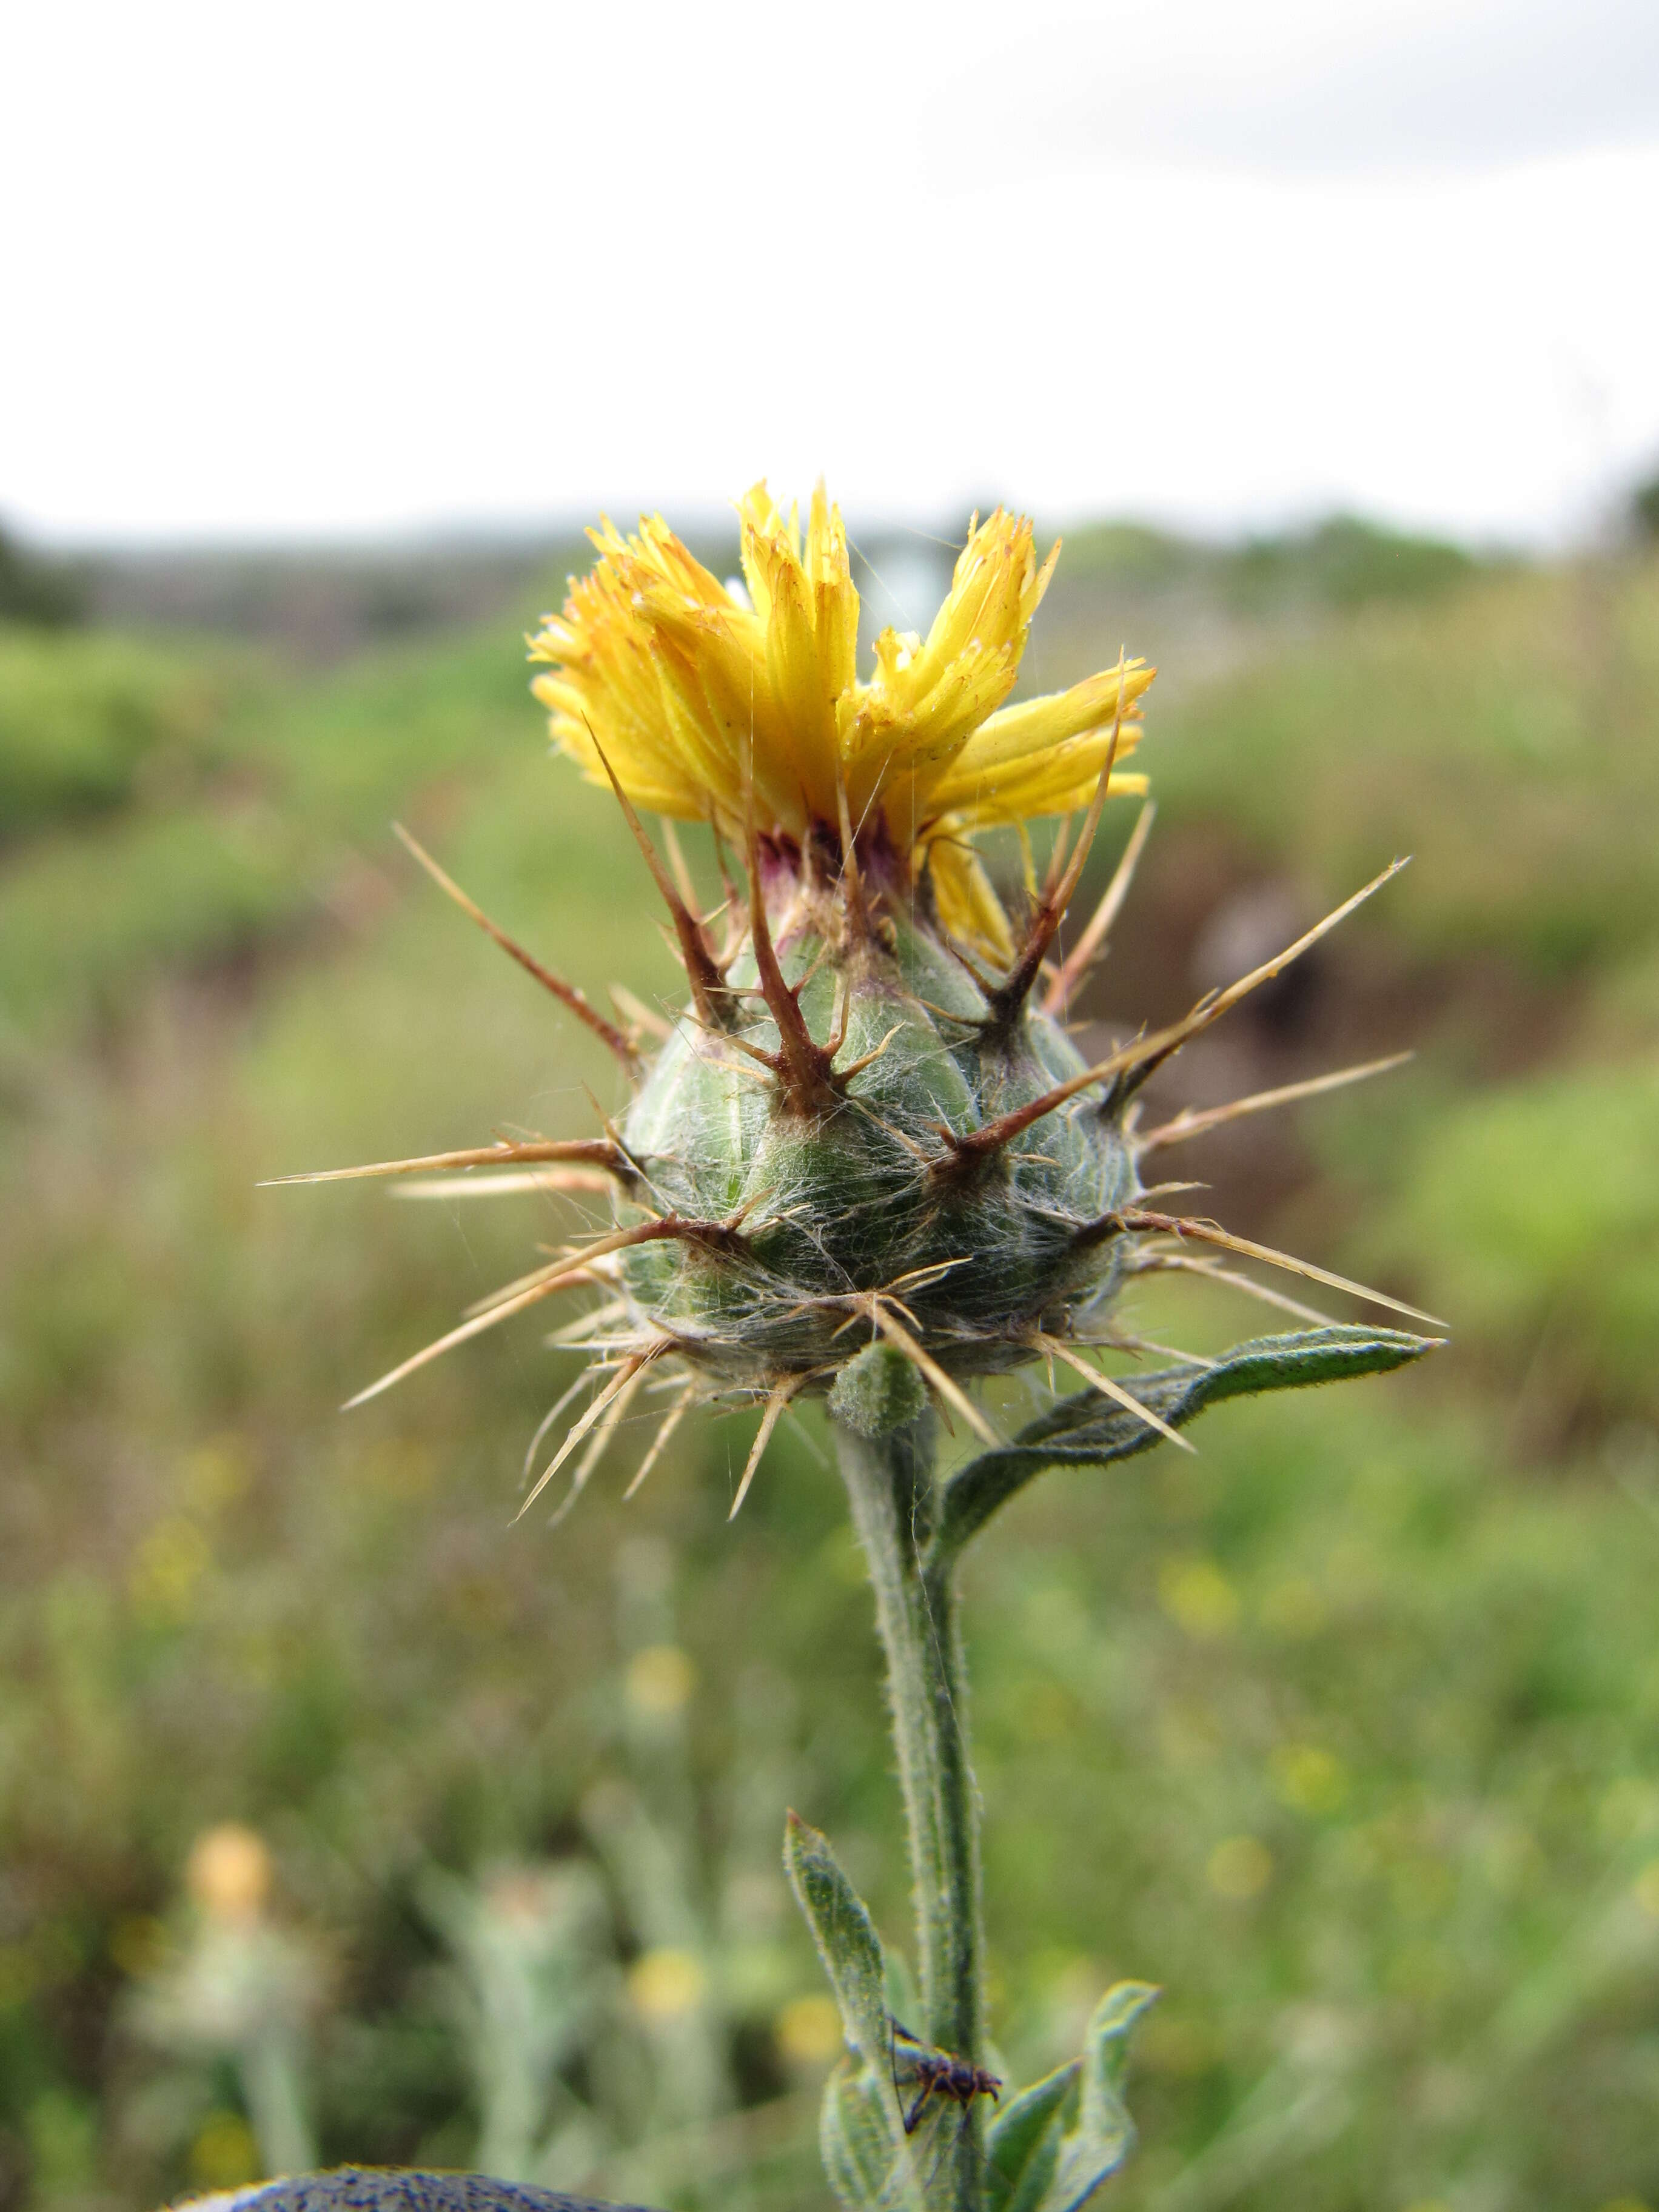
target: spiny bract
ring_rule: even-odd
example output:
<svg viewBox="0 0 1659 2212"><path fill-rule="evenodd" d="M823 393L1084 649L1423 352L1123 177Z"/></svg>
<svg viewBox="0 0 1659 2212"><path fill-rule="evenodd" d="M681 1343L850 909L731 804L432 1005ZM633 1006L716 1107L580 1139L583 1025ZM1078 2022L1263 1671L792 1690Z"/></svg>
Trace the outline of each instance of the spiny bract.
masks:
<svg viewBox="0 0 1659 2212"><path fill-rule="evenodd" d="M1136 1134L1131 1101L1150 1071L1358 902L1178 1024L1086 1066L1061 1025L1070 994L1105 939L1151 818L1146 807L1104 901L1063 961L1054 948L1109 794L1145 782L1123 772L1152 670L1128 659L1059 696L1006 704L1055 555L1038 568L1030 521L999 512L972 527L927 638L883 632L868 681L855 673L858 607L840 515L818 489L804 540L759 485L740 502L744 585L720 583L658 520L592 533L600 559L531 645L556 743L615 792L672 917L690 996L647 1065L638 1025L622 1026L511 942L406 838L440 884L611 1048L637 1086L621 1127L592 1139L532 1140L337 1174L500 1168L459 1188L611 1189L613 1230L550 1261L362 1395L368 1397L444 1350L563 1289L599 1285L605 1301L586 1331L610 1375L532 1492L587 1437L572 1498L637 1389L665 1375L679 1378L679 1403L728 1394L766 1402L739 1503L781 1409L801 1390L826 1392L836 1413L871 1433L915 1418L931 1396L994 1438L963 1383L1036 1357L1060 1358L1105 1395L1142 1409L1079 1349L1114 1341L1104 1316L1127 1268L1214 1266L1181 1253L1190 1238L1350 1285L1203 1223L1140 1206L1137 1159L1215 1121L1215 1112ZM1030 878L1019 940L970 842L983 827L1086 810L1070 853L1063 828L1045 883ZM639 808L705 823L742 855L747 890L728 898L720 944L700 916L670 826L666 867L640 823Z"/></svg>
<svg viewBox="0 0 1659 2212"><path fill-rule="evenodd" d="M1024 1006L1002 1012L945 950L920 896L906 884L890 896L869 886L864 926L849 921L845 902L788 855L772 875L789 893L775 927L781 963L806 980L780 1013L805 1039L824 1038L817 1070L785 1066L781 1024L763 997L752 950L729 969L728 1029L683 1018L659 1054L622 1127L623 1146L640 1176L618 1208L622 1222L640 1220L634 1200L689 1219L739 1224L717 1238L644 1243L623 1256L623 1273L640 1330L672 1336L681 1355L720 1383L766 1389L787 1380L827 1382L860 1342L847 1323L882 1304L949 1376L994 1371L1030 1356L1031 1330L1042 1325L1068 1334L1109 1291L1117 1249L1095 1226L1134 1194L1134 1167L1116 1118L1081 1093L1018 1133L998 1125L1084 1072L1084 1063L1054 1020Z"/></svg>

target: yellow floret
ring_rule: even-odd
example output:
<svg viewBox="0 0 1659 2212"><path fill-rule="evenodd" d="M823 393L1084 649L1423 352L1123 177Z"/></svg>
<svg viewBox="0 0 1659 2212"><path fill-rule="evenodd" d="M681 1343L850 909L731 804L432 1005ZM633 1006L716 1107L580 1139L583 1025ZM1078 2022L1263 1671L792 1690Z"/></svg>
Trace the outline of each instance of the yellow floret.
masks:
<svg viewBox="0 0 1659 2212"><path fill-rule="evenodd" d="M550 712L553 738L601 782L606 762L635 805L683 819L705 819L740 839L750 811L759 830L802 840L816 823L868 825L878 812L893 848L930 872L941 922L954 935L1006 955L1006 919L969 842L979 830L1085 806L1094 793L1120 711L1117 759L1127 759L1138 737L1139 701L1156 672L1138 659L1102 672L1065 692L1007 706L1027 637L1060 548L1038 568L1031 521L1000 509L970 529L947 595L925 639L887 629L876 640L874 675L860 682L856 668L859 607L842 516L817 487L802 547L797 514L782 514L761 483L738 503L745 597L716 580L657 516L626 538L607 520L591 535L601 557L532 643L532 658L552 665L532 687ZM1112 792L1144 790L1145 778L1113 769Z"/></svg>

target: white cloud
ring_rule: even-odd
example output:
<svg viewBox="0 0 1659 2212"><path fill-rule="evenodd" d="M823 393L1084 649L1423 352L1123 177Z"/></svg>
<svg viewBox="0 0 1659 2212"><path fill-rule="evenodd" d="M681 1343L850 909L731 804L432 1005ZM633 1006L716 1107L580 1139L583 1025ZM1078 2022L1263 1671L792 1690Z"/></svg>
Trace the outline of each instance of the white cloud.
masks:
<svg viewBox="0 0 1659 2212"><path fill-rule="evenodd" d="M1264 9L1182 0L1163 7L1038 15L995 59L1004 100L1033 118L1029 149L1037 161L1108 160L1130 152L1161 160L1304 177L1474 170L1659 143L1659 10L1644 0L1276 0ZM981 61L963 76L988 75Z"/></svg>
<svg viewBox="0 0 1659 2212"><path fill-rule="evenodd" d="M387 8L58 7L15 31L0 135L11 332L0 359L0 506L56 534L307 532L584 514L601 503L706 511L760 472L792 489L819 473L861 512L941 514L989 493L1058 514L1126 507L1216 526L1339 501L1476 532L1541 534L1561 527L1659 441L1659 300L1648 274L1659 175L1651 6L1589 0L1571 19L1534 0L1395 1L1065 10L1033 0L1011 46L1005 6L816 10L499 5L485 12Z"/></svg>

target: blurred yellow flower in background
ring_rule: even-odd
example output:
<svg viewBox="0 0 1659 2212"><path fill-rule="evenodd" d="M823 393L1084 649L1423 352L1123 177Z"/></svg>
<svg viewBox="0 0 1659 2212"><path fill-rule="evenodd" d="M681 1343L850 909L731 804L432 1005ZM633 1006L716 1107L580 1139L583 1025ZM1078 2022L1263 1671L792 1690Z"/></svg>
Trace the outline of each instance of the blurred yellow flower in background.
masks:
<svg viewBox="0 0 1659 2212"><path fill-rule="evenodd" d="M829 2066L841 2053L846 2043L839 2008L831 1996L812 1994L794 1997L781 2008L775 2022L775 2033L780 2051L791 2065L809 2071Z"/></svg>
<svg viewBox="0 0 1659 2212"><path fill-rule="evenodd" d="M703 1998L708 1981L700 1961L691 1951L673 1948L659 1948L646 1952L634 1963L628 1974L628 1989L636 2009L648 2021L663 2022L677 2019L694 2010Z"/></svg>
<svg viewBox="0 0 1659 2212"><path fill-rule="evenodd" d="M677 1644L654 1644L637 1651L629 1663L625 1678L625 1692L629 1703L639 1711L655 1718L665 1718L683 1711L695 1687L696 1670L687 1653Z"/></svg>
<svg viewBox="0 0 1659 2212"><path fill-rule="evenodd" d="M1273 1869L1273 1857L1265 1844L1255 1836L1243 1834L1222 1840L1211 1852L1206 1866L1206 1877L1214 1893L1232 1902L1248 1902L1262 1893L1271 1880Z"/></svg>
<svg viewBox="0 0 1659 2212"><path fill-rule="evenodd" d="M254 1830L234 1822L218 1825L200 1833L191 1847L186 1871L187 1887L193 1901L209 1918L221 1923L251 1923L261 1918L271 1888L273 1869L268 1847Z"/></svg>

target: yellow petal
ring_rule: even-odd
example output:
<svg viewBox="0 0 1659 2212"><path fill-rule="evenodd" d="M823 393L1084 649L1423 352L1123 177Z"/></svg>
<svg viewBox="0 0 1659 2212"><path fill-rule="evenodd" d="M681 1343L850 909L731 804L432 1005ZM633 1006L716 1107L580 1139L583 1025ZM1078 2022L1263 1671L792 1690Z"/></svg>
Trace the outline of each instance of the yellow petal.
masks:
<svg viewBox="0 0 1659 2212"><path fill-rule="evenodd" d="M1097 785L1116 715L1119 762L1127 760L1138 735L1139 700L1153 674L1139 661L1105 672L1055 696L1006 705L1059 546L1038 566L1031 521L1000 510L971 525L945 599L924 637L884 631L869 680L856 677L859 606L841 514L817 485L803 537L796 512L782 512L761 481L738 503L747 603L720 583L656 515L626 537L606 518L591 534L599 560L532 643L532 658L550 665L533 686L550 715L551 736L593 777L603 778L599 748L636 804L684 818L708 817L741 834L750 793L760 830L804 840L818 822L837 835L842 791L857 821L882 817L892 844L930 871L941 919L963 940L1006 957L1009 931L990 883L965 842L979 828L1085 805ZM1139 788L1145 779L1115 771L1113 791Z"/></svg>
<svg viewBox="0 0 1659 2212"><path fill-rule="evenodd" d="M988 772L1094 730L1109 727L1118 708L1119 671L1115 666L1101 672L1062 693L1047 695L1004 708L985 719L955 763L966 774ZM1157 671L1135 659L1126 664L1122 684L1126 722L1135 712L1134 704L1152 684Z"/></svg>
<svg viewBox="0 0 1659 2212"><path fill-rule="evenodd" d="M839 508L830 504L821 479L812 499L805 562L806 575L813 596L814 622L827 696L833 701L854 684L856 678L856 653L860 605L858 592L851 580L846 534Z"/></svg>
<svg viewBox="0 0 1659 2212"><path fill-rule="evenodd" d="M833 819L836 811L835 698L840 687L822 649L816 624L816 597L792 537L774 511L763 520L744 512L743 564L764 625L766 697L755 702L757 749L762 720L793 770L793 779L805 798L805 816Z"/></svg>
<svg viewBox="0 0 1659 2212"><path fill-rule="evenodd" d="M967 948L987 954L1001 963L1012 958L1013 946L1006 915L977 855L967 843L948 835L937 839L927 848L927 869L939 920L946 933Z"/></svg>

